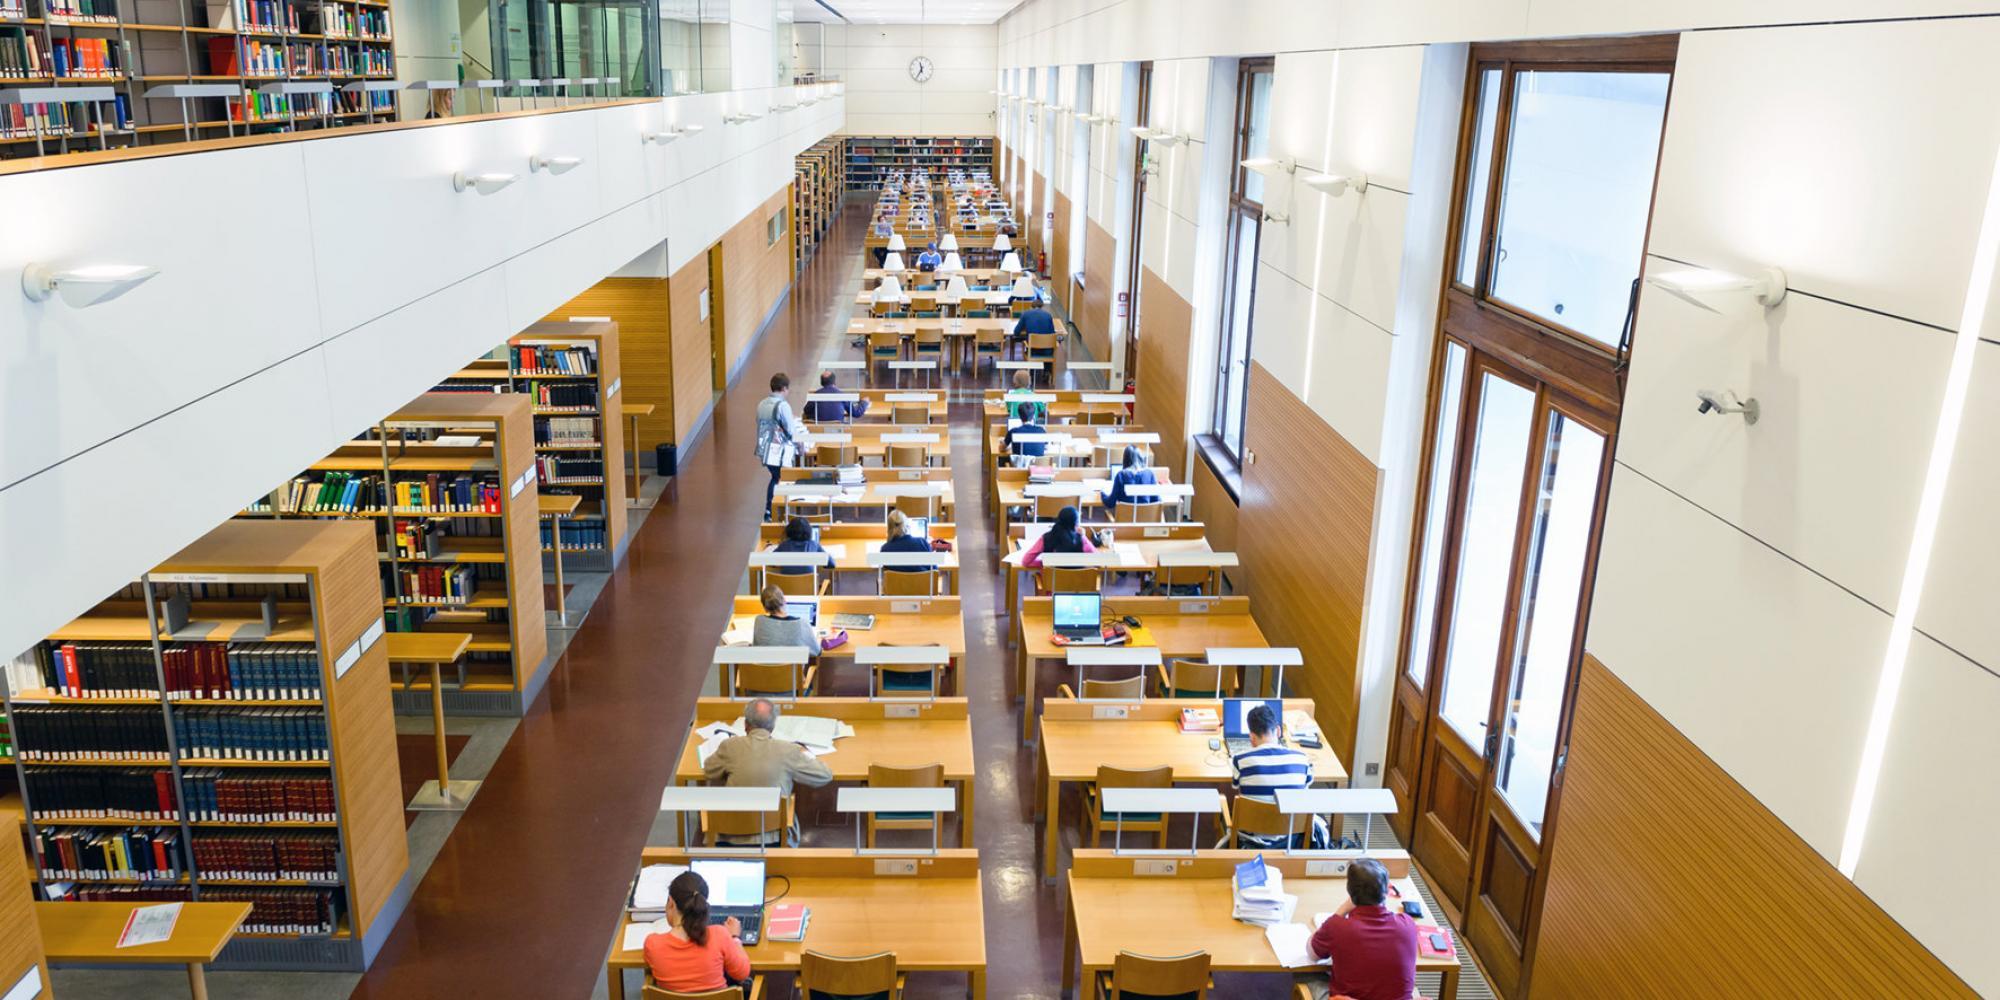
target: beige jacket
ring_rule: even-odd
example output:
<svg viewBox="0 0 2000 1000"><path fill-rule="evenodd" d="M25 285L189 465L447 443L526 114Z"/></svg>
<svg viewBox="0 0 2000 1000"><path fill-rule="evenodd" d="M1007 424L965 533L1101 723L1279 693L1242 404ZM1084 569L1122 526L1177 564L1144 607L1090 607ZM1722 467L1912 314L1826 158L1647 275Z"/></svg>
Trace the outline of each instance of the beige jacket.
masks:
<svg viewBox="0 0 2000 1000"><path fill-rule="evenodd" d="M727 738L704 764L704 776L709 783L740 787L777 787L782 797L792 797L795 785L811 787L824 786L832 780L832 774L825 764L796 744L773 740L769 731L753 729L746 735Z"/></svg>

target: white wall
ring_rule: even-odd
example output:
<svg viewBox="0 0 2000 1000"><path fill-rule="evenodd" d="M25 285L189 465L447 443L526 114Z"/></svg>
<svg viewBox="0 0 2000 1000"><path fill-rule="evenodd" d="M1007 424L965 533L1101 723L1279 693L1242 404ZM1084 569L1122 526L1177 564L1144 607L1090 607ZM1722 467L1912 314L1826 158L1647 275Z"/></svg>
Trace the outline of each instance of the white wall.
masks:
<svg viewBox="0 0 2000 1000"><path fill-rule="evenodd" d="M0 178L0 215L15 223L0 246L0 282L15 288L24 264L143 263L161 266L161 275L121 298L86 310L12 296L0 304L0 646L18 651L92 605L396 407L664 239L677 269L792 178L796 153L839 128L843 103L836 99L743 125L723 125L723 113L797 100L793 88L692 97L526 118L450 124L42 171ZM491 196L453 192L449 177L459 170L516 172L518 181ZM261 205L254 242L206 217L222 202ZM641 144L640 133L669 122L702 124L706 130L665 146ZM559 176L526 171L529 155L581 155L585 163Z"/></svg>
<svg viewBox="0 0 2000 1000"><path fill-rule="evenodd" d="M995 134L994 97L998 34L993 25L830 24L825 24L823 73L843 80L848 95L849 111L844 133L862 135L940 135L989 136ZM911 78L908 64L920 55L930 58L936 67L932 78L921 85ZM818 28L797 27L816 45Z"/></svg>
<svg viewBox="0 0 2000 1000"><path fill-rule="evenodd" d="M1333 200L1301 186L1270 198L1293 222L1265 231L1254 355L1382 471L1361 654L1364 715L1354 772L1378 761L1402 609L1412 497L1446 222L1437 193L1454 152L1463 55L1443 42L1696 29L1682 34L1646 266L1786 267L1795 290L1779 310L1701 311L1648 288L1642 301L1587 646L1830 861L1838 854L1905 565L2000 134L1997 18L1902 22L1893 18L1994 14L2000 5L1942 0L1659 4L1573 0L1418 0L1397 4L1300 0L1031 0L1000 23L1002 68L1095 64L1095 92L1108 99L1132 60L1154 59L1155 126L1188 108L1184 65L1214 57L1277 54L1272 152L1333 173L1368 172L1369 192ZM1856 882L1980 992L2000 994L2000 956L1906 864L1913 857L1952 857L1954 890L2000 897L2000 862L1987 847L2000 818L2000 784L1963 777L2000 754L2000 524L1990 502L2000 488L2000 336L1989 329L1973 353L1970 396ZM1144 255L1182 294L1198 294L1179 220L1201 218L1166 182L1189 177L1185 146L1150 188ZM1729 388L1762 401L1759 425L1695 415L1696 388ZM1120 155L1101 136L1092 150L1092 184L1113 189ZM1090 216L1104 220L1116 200L1093 199ZM1198 342L1189 369L1212 365Z"/></svg>

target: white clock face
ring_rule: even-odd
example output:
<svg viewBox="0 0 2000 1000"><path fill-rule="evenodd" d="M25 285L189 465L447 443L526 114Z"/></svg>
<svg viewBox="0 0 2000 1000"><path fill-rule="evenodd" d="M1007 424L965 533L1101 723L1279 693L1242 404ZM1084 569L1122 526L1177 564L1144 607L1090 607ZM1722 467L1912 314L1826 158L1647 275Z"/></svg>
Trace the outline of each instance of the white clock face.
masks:
<svg viewBox="0 0 2000 1000"><path fill-rule="evenodd" d="M934 63L928 57L918 56L911 61L908 68L911 78L915 81L920 83L927 82L934 74Z"/></svg>

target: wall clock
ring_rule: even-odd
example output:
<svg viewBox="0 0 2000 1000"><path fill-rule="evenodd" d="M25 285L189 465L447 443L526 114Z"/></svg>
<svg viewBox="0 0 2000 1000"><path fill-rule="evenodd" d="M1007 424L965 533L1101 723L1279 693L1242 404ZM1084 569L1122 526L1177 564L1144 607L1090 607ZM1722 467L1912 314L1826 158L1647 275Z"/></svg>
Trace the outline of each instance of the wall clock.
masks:
<svg viewBox="0 0 2000 1000"><path fill-rule="evenodd" d="M911 61L908 68L909 75L915 82L922 83L926 82L934 76L935 67L933 61L923 56L918 56Z"/></svg>

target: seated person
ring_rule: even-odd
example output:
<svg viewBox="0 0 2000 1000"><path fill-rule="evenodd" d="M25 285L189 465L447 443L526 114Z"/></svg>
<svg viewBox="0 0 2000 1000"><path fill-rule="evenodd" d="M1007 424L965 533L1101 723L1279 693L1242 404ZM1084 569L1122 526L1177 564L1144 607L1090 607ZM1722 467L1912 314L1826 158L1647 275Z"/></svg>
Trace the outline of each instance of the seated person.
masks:
<svg viewBox="0 0 2000 1000"><path fill-rule="evenodd" d="M1305 974L1296 978L1317 1000L1338 996L1361 1000L1408 1000L1414 995L1418 939L1414 921L1399 909L1386 907L1390 879L1384 865L1370 858L1350 862L1346 875L1348 898L1312 935L1307 949L1315 959L1332 959L1329 975Z"/></svg>
<svg viewBox="0 0 2000 1000"><path fill-rule="evenodd" d="M1016 435L1027 435L1048 434L1047 429L1030 418L1007 430L1003 440L1011 455L1021 458L1039 458L1045 455L1047 444L1041 441L1025 442L1015 442ZM1017 468L1024 463L1016 461Z"/></svg>
<svg viewBox="0 0 2000 1000"><path fill-rule="evenodd" d="M691 871L684 871L670 882L665 917L670 929L665 933L647 935L643 945L644 960L656 986L679 993L701 993L720 990L750 978L751 964L740 942L741 925L733 916L717 927L709 926L708 886L703 878Z"/></svg>
<svg viewBox="0 0 2000 1000"><path fill-rule="evenodd" d="M862 398L852 402L840 401L821 401L809 400L805 405L804 419L810 422L846 422L860 418L867 411L868 399ZM835 383L835 374L831 371L822 371L818 391L822 393L832 393L840 391Z"/></svg>
<svg viewBox="0 0 2000 1000"><path fill-rule="evenodd" d="M784 538L773 546L771 551L781 553L825 553L825 566L831 568L834 564L833 556L824 549L814 536L812 525L803 518L795 516L788 519L784 531ZM788 575L804 574L811 571L811 567L801 566L771 567L776 572Z"/></svg>
<svg viewBox="0 0 2000 1000"><path fill-rule="evenodd" d="M1128 495L1125 490L1128 485L1151 485L1157 482L1155 472L1143 465L1140 453L1136 447L1128 445L1123 449L1121 464L1111 478L1111 490L1105 500L1112 509L1115 520L1117 504L1149 502L1136 499Z"/></svg>
<svg viewBox="0 0 2000 1000"><path fill-rule="evenodd" d="M908 534L908 518L901 510L892 510L888 515L885 532L885 540L879 551L886 552L927 553L933 551L928 541ZM887 567L889 572L927 572L927 567Z"/></svg>
<svg viewBox="0 0 2000 1000"><path fill-rule="evenodd" d="M779 713L778 707L769 699L759 698L748 703L744 712L745 735L726 738L703 764L704 777L708 784L735 787L776 787L782 800L791 798L797 786L820 787L832 781L832 774L826 764L799 745L774 741L773 733ZM799 839L796 817L791 831L770 831L765 846L778 843L781 835L794 844ZM747 838L723 838L724 842L758 839L753 835Z"/></svg>
<svg viewBox="0 0 2000 1000"><path fill-rule="evenodd" d="M1314 775L1310 759L1300 751L1278 742L1283 722L1269 706L1260 704L1252 708L1246 721L1251 747L1231 759L1231 784L1240 796L1261 802L1275 803L1277 790L1311 787ZM1286 837L1239 834L1239 843L1246 848L1283 847ZM1306 833L1297 834L1300 847L1305 847Z"/></svg>
<svg viewBox="0 0 2000 1000"><path fill-rule="evenodd" d="M1052 314L1045 308L1038 305L1020 314L1011 332L1011 338L1017 342L1025 342L1029 334L1054 334L1056 330Z"/></svg>
<svg viewBox="0 0 2000 1000"><path fill-rule="evenodd" d="M918 270L927 272L934 271L942 264L942 256L938 251L936 243L932 242L927 245L925 250L918 255L917 260Z"/></svg>
<svg viewBox="0 0 2000 1000"><path fill-rule="evenodd" d="M1045 404L1033 398L1036 394L1033 385L1032 373L1025 370L1016 370L1012 378L1012 388L1002 397L1006 407L1006 415L1009 420L1019 420L1025 423L1039 423L1047 419L1047 408ZM1042 454L1038 451L1032 454Z"/></svg>
<svg viewBox="0 0 2000 1000"><path fill-rule="evenodd" d="M776 587L767 585L760 593L760 601L763 611L753 621L751 646L804 646L817 654L820 648L819 639L812 625L805 619L787 614L785 608L787 595Z"/></svg>
<svg viewBox="0 0 2000 1000"><path fill-rule="evenodd" d="M1022 564L1025 568L1038 569L1042 567L1042 555L1049 554L1094 553L1096 549L1088 534L1078 528L1079 515L1076 506L1066 506L1060 509L1056 519L1044 533L1033 542L1023 555Z"/></svg>

